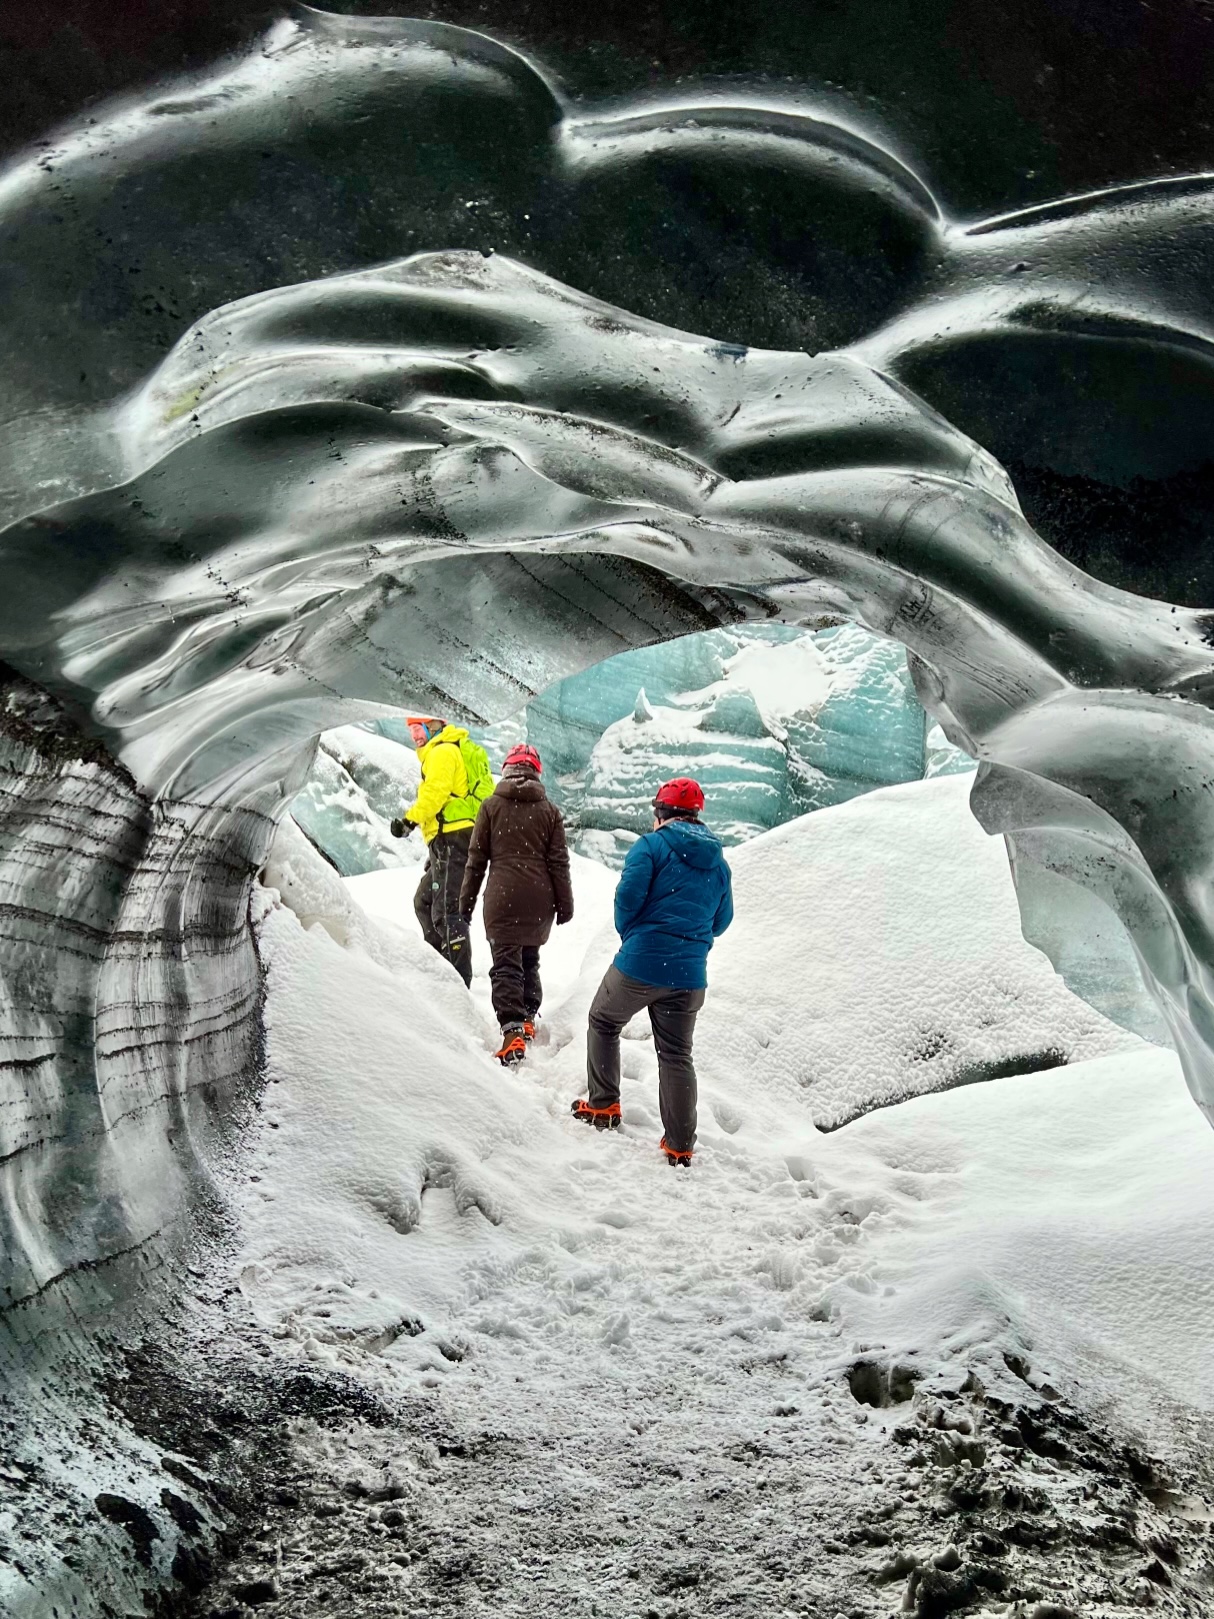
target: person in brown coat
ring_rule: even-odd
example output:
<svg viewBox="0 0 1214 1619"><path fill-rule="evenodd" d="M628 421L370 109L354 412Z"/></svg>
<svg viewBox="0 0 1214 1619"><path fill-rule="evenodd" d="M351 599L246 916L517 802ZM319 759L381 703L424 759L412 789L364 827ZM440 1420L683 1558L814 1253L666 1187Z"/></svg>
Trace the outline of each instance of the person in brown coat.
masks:
<svg viewBox="0 0 1214 1619"><path fill-rule="evenodd" d="M539 966L540 947L549 937L554 917L558 925L570 921L574 910L569 858L561 814L546 796L539 778L542 766L537 750L522 744L507 753L501 778L491 796L484 801L474 825L460 895L460 915L470 920L487 870L483 919L492 955L491 979L493 1007L504 1035L497 1057L507 1067L523 1059L543 996Z"/></svg>

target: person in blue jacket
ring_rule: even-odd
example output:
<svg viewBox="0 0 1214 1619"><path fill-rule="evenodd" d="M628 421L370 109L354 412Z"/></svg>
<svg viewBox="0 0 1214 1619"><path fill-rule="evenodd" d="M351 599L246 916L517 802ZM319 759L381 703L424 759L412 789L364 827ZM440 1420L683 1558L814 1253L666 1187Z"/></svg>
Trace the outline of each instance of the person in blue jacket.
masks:
<svg viewBox="0 0 1214 1619"><path fill-rule="evenodd" d="M706 955L733 919L731 875L718 838L699 819L705 796L697 783L684 777L663 784L654 798L654 827L630 849L615 895L615 924L622 943L590 1007L587 1050L588 1098L573 1102L573 1116L598 1128L617 1128L620 1122L620 1033L642 1007L648 1010L658 1059L660 1109L664 1133L660 1146L671 1164L689 1165L693 1154L697 1116L697 1082L691 1055L695 1019L706 998Z"/></svg>

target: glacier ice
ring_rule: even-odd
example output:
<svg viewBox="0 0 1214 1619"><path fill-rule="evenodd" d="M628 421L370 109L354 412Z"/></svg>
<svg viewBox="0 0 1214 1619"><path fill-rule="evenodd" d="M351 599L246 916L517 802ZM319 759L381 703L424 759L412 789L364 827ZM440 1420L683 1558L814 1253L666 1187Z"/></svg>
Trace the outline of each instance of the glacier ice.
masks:
<svg viewBox="0 0 1214 1619"><path fill-rule="evenodd" d="M1123 922L1105 900L1069 876L1020 852L1014 870L1024 938L1042 950L1070 989L1115 1022L1157 1044L1171 1045L1166 1023L1157 1004L1145 988L1141 966Z"/></svg>
<svg viewBox="0 0 1214 1619"><path fill-rule="evenodd" d="M737 650L735 641L720 631L710 631L657 645L624 652L554 684L531 701L526 708L526 736L544 758L546 771L555 777L579 773L589 764L591 754L607 726L633 712L641 689L650 703L664 706L683 693L701 689L722 678L725 659Z"/></svg>
<svg viewBox="0 0 1214 1619"><path fill-rule="evenodd" d="M514 715L474 731L499 769L507 747L525 738L542 752L549 794L559 803L582 848L616 864L634 834L649 829L651 799L659 782L684 771L695 774L707 792L707 816L730 844L799 815L883 785L976 765L941 737L936 768L928 768L925 714L915 695L902 646L846 623L816 631L775 623L712 630L621 654L557 683ZM342 849L340 794L331 758L321 756L292 813L346 876L397 863L374 827L362 827L357 855ZM412 747L403 715L391 715L372 722L378 735ZM342 758L329 739L366 734L348 726L321 738L321 751ZM319 805L332 828L332 847L320 827ZM361 786L365 777L343 760ZM381 817L399 813L378 804Z"/></svg>
<svg viewBox="0 0 1214 1619"><path fill-rule="evenodd" d="M399 840L391 838L387 823L372 808L369 798L338 760L322 747L318 751L307 783L291 802L290 814L312 842L328 858L343 877L399 864Z"/></svg>
<svg viewBox="0 0 1214 1619"><path fill-rule="evenodd" d="M344 726L322 734L308 780L291 801L290 814L343 877L383 868L418 863L422 856L409 842L391 837L389 824L415 796L420 771L413 748L354 726Z"/></svg>
<svg viewBox="0 0 1214 1619"><path fill-rule="evenodd" d="M628 653L564 682L527 707L528 739L546 743L571 774L556 789L579 831L578 847L616 864L632 836L650 828L653 791L670 775L692 773L706 791L706 815L727 843L736 843L806 812L886 784L923 776L925 716L912 688L902 647L848 624L813 632L776 624L720 629L639 653ZM630 685L640 675L648 680L624 714Z"/></svg>
<svg viewBox="0 0 1214 1619"><path fill-rule="evenodd" d="M579 826L590 831L642 833L653 826L652 800L658 786L675 774L693 775L706 792L706 815L727 842L737 842L789 819L788 755L780 740L768 731L750 694L741 689L701 710L656 706L642 722L631 714L607 728L591 754L578 809Z"/></svg>
<svg viewBox="0 0 1214 1619"><path fill-rule="evenodd" d="M420 768L411 737L391 738L362 726L337 727L322 734L319 740L319 749L337 762L365 796L370 807L378 817L386 822L400 815L402 809L416 794L420 778Z"/></svg>
<svg viewBox="0 0 1214 1619"><path fill-rule="evenodd" d="M1070 478L1182 474L1208 454L1210 177L1169 176L980 220L958 218L892 143L795 98L758 104L735 89L597 108L569 101L518 51L443 24L301 12L207 76L96 108L0 174L5 253L0 420L5 793L0 1178L0 1361L23 1398L38 1355L68 1363L90 1322L136 1319L147 1283L213 1227L217 1176L257 1087L262 979L246 915L250 887L324 730L411 705L492 724L587 665L647 643L777 615L798 626L842 617L904 644L914 688L949 744L978 760L972 805L1016 858L1091 889L1120 916L1199 1102L1214 1110L1214 937L1210 614L1115 588L1080 571L1035 535L990 447ZM711 266L715 208L756 175L780 191L787 221L822 250L783 258L754 241L755 277L674 275L658 247L667 176L686 205L687 237ZM831 745L868 770L861 691L838 714ZM123 1463L168 1556L178 1532L128 1450ZM1186 571L1162 541L1147 578L1187 599ZM104 1599L133 1609L143 1575L111 1561ZM730 697L717 715L732 739L755 727L750 708ZM58 1561L61 1602L95 1600ZM762 804L762 738L756 735L751 813Z"/></svg>
<svg viewBox="0 0 1214 1619"><path fill-rule="evenodd" d="M968 773L977 769L977 761L963 750L950 742L939 724L929 724L925 741L926 752L925 775L929 778L941 775Z"/></svg>

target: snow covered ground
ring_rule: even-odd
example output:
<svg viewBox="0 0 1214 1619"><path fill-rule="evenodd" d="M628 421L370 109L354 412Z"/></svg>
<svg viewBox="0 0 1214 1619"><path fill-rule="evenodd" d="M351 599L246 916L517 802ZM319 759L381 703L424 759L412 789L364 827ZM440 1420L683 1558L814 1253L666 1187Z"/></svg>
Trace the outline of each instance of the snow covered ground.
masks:
<svg viewBox="0 0 1214 1619"><path fill-rule="evenodd" d="M1021 937L1004 849L968 817L965 778L949 777L884 790L792 823L733 851L739 922L710 958L710 997L697 1034L702 1126L694 1168L674 1172L657 1152L656 1060L643 1022L626 1031L623 1130L599 1136L567 1116L583 1081L585 1008L612 953L612 872L576 859L577 918L544 951L547 1041L514 1073L497 1067L481 940L472 997L414 931L409 870L339 880L296 833L269 866L261 930L268 975L269 1076L264 1129L248 1173L241 1286L259 1322L291 1353L366 1379L455 1441L347 1436L339 1468L334 1441L312 1434L315 1468L343 1471L348 1494L400 1500L396 1520L375 1507L363 1527L368 1585L443 1611L632 1614L678 1612L952 1612L1028 1592L1088 1615L1158 1598L1142 1528L1129 1551L1114 1546L1130 1489L1193 1465L1214 1412L1214 1138L1187 1096L1174 1056L1130 1036L1074 997ZM1005 1503L991 1546L922 1492L931 1468L947 1467L950 1490ZM1155 1457L1104 1480L1100 1511L1084 1506L1083 1422L1109 1435L1093 1457L1127 1444ZM1033 1549L1016 1492L1109 1553ZM303 1535L276 1575L281 1594L313 1576ZM455 1586L433 1570L435 1536L465 1557ZM931 1604L968 1580L971 1601ZM284 1614L315 1611L284 1594Z"/></svg>

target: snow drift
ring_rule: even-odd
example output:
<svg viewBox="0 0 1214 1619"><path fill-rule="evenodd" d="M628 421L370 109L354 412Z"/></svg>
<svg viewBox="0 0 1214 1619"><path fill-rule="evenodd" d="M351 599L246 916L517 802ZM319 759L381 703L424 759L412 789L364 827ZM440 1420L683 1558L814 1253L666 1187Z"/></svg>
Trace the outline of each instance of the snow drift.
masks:
<svg viewBox="0 0 1214 1619"><path fill-rule="evenodd" d="M494 1331L474 1277L488 1265L505 1282L520 1255L540 1245L546 1270L579 1253L604 1219L571 1191L584 1165L594 1164L618 1230L645 1226L652 1192L669 1179L659 1153L652 1042L642 1018L625 1035L622 1137L604 1143L567 1119L570 1099L584 1090L584 1015L617 942L609 917L615 875L575 856L576 919L544 949L546 1041L518 1075L504 1076L490 1056L497 1032L488 1007L487 947L475 937L473 997L413 927L409 874L385 871L343 883L290 831L275 845L261 935L269 969L269 1097L246 1208L246 1287L263 1319L317 1355L373 1348L390 1361L434 1372L444 1332ZM1045 1065L1077 1063L1128 1050L1147 1060L1150 1048L1079 1001L1021 936L1003 841L986 837L967 813L964 777L886 789L790 824L731 852L738 919L709 956L710 994L696 1034L702 1114L694 1194L705 1219L736 1183L741 1160L803 1180L831 1159L823 1130L917 1094ZM427 1208L446 1210L433 1241L401 1241L428 1227Z"/></svg>

